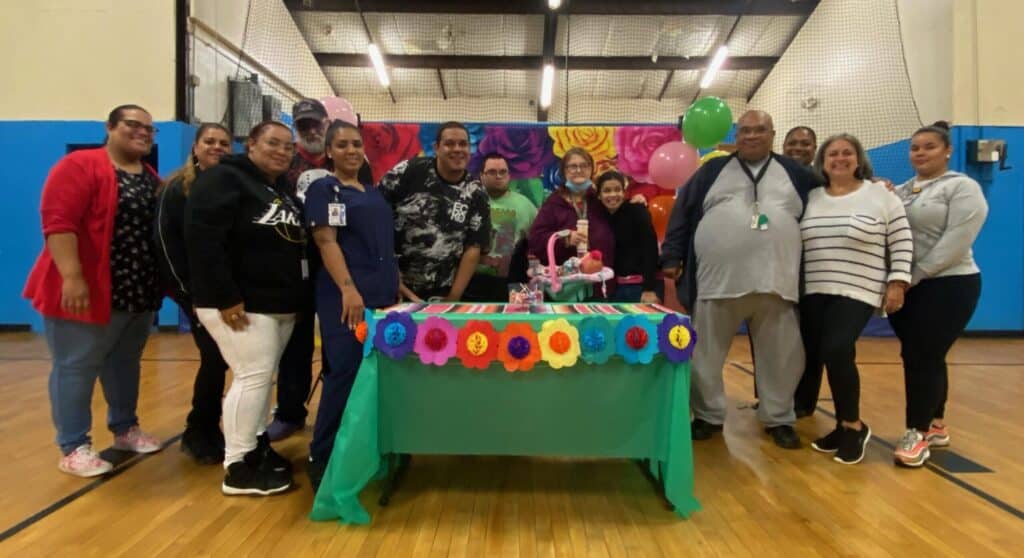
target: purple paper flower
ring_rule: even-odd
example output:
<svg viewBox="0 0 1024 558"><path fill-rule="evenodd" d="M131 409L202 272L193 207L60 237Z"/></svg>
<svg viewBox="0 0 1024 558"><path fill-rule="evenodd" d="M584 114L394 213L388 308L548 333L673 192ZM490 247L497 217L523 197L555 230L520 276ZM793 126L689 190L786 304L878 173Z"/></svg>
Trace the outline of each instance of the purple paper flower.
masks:
<svg viewBox="0 0 1024 558"><path fill-rule="evenodd" d="M625 174L640 182L648 183L652 182L648 169L650 159L655 150L666 143L683 140L679 128L668 126L623 126L616 129L614 137L615 147L618 154L618 168Z"/></svg>
<svg viewBox="0 0 1024 558"><path fill-rule="evenodd" d="M443 366L449 359L455 355L456 349L457 332L452 324L446 319L436 316L430 316L418 326L416 336L414 348L422 363Z"/></svg>
<svg viewBox="0 0 1024 558"><path fill-rule="evenodd" d="M692 357L697 337L688 317L677 314L666 314L662 321L657 327L658 343L659 349L670 362L686 362Z"/></svg>
<svg viewBox="0 0 1024 558"><path fill-rule="evenodd" d="M383 319L376 323L374 339L373 340L375 348L393 359L401 359L412 350L416 339L417 327L410 314L403 312L389 312Z"/></svg>
<svg viewBox="0 0 1024 558"><path fill-rule="evenodd" d="M484 156L493 152L503 155L507 161L512 179L528 179L542 177L545 169L555 158L552 148L553 142L545 127L535 126L504 126L492 125L487 127L483 138L470 164L470 169L477 175L482 168Z"/></svg>

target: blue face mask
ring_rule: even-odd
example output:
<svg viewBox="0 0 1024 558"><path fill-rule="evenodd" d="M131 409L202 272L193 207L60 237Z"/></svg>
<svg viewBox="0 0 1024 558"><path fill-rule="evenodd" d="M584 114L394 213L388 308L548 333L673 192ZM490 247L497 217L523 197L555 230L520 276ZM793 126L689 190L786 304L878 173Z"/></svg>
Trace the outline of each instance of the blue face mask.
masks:
<svg viewBox="0 0 1024 558"><path fill-rule="evenodd" d="M580 184L576 184L570 181L566 180L566 186L571 192L576 193L582 193L587 191L592 185L592 181L588 178L581 183Z"/></svg>

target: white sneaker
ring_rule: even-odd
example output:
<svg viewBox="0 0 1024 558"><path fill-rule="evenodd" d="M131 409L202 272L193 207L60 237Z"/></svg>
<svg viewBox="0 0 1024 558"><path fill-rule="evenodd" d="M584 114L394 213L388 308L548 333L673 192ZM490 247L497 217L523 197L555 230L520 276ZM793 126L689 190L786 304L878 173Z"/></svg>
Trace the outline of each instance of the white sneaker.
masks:
<svg viewBox="0 0 1024 558"><path fill-rule="evenodd" d="M114 442L112 447L117 450L130 451L138 453L153 453L159 451L162 447L160 440L155 437L145 433L137 426L133 426L126 432L120 435L115 436Z"/></svg>
<svg viewBox="0 0 1024 558"><path fill-rule="evenodd" d="M70 453L64 456L60 461L58 467L62 472L82 477L92 477L104 474L112 470L113 466L111 463L101 458L92 448L91 444L83 444Z"/></svg>

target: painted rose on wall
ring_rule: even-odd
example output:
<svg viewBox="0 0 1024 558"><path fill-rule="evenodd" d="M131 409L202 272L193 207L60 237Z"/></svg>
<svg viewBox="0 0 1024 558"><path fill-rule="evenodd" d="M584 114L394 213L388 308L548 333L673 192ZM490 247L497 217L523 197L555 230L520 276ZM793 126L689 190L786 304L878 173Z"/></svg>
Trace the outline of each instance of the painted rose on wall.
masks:
<svg viewBox="0 0 1024 558"><path fill-rule="evenodd" d="M529 126L487 126L487 128L470 165L471 172L478 173L482 169L484 156L493 152L501 154L507 161L512 179L531 179L543 176L545 168L556 160L552 151L553 143L545 127Z"/></svg>
<svg viewBox="0 0 1024 558"><path fill-rule="evenodd" d="M421 146L418 134L420 126L415 124L364 123L361 130L364 143L365 153L371 164L374 184L378 183L383 175L398 163L417 156L421 150Z"/></svg>
<svg viewBox="0 0 1024 558"><path fill-rule="evenodd" d="M618 167L620 171L640 182L649 183L651 179L648 170L648 163L655 150L663 144L675 141L681 141L681 133L678 128L670 126L620 126L614 134L614 141L618 156Z"/></svg>
<svg viewBox="0 0 1024 558"><path fill-rule="evenodd" d="M588 126L550 126L547 131L554 142L553 150L555 155L562 158L567 150L573 147L581 147L589 152L599 166L602 161L614 160L616 156L616 150L613 139L616 127Z"/></svg>
<svg viewBox="0 0 1024 558"><path fill-rule="evenodd" d="M437 138L437 133L441 125L440 123L424 123L419 125L419 139L423 154L425 156L431 157L435 155L434 144ZM484 124L464 124L469 132L470 152L472 154L476 152L480 141L483 136L485 128Z"/></svg>

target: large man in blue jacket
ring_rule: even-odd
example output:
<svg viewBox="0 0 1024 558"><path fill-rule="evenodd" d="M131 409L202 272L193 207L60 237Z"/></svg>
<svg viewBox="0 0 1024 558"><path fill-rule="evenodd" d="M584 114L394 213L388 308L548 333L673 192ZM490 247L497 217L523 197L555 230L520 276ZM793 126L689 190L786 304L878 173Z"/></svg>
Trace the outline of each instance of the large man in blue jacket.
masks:
<svg viewBox="0 0 1024 558"><path fill-rule="evenodd" d="M819 183L799 162L771 153L775 133L771 117L763 111L748 111L737 121L737 152L731 156L709 160L678 193L662 247L662 263L668 276L676 277L679 299L692 315L698 338L693 361L692 408L695 417L692 426L693 440L705 440L721 430L727 413L722 371L733 338L744 319L748 322L756 358L756 379L760 402L756 413L778 446L789 449L800 448L800 441L794 429L793 394L804 368L804 356L795 304L798 300L801 245L799 222L809 190Z"/></svg>

